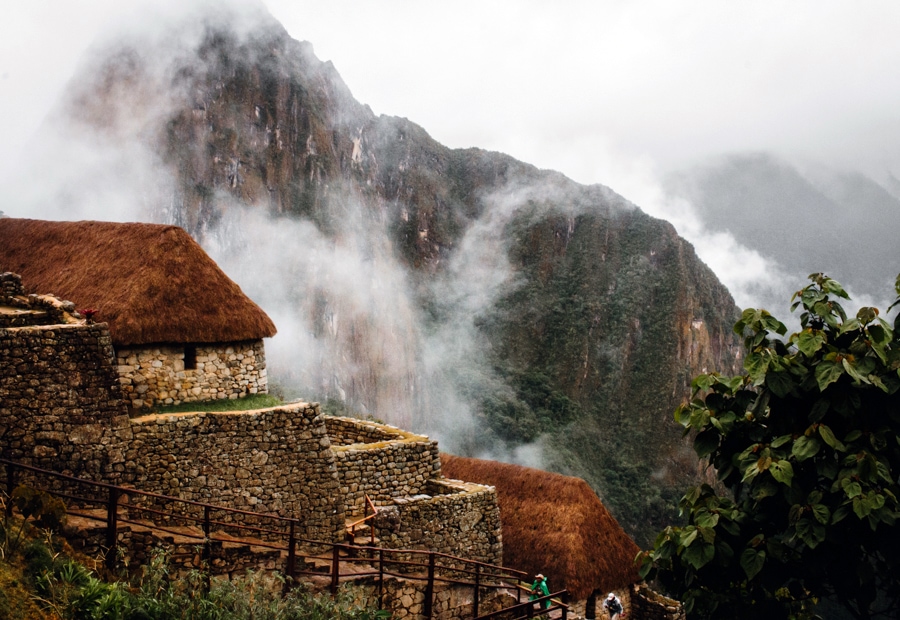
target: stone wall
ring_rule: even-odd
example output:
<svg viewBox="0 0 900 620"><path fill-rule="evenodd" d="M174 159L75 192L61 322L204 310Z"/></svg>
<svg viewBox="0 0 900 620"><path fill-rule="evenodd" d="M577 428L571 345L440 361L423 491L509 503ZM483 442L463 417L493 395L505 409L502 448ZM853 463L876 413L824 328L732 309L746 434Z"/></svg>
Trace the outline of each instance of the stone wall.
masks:
<svg viewBox="0 0 900 620"><path fill-rule="evenodd" d="M270 409L244 412L151 415L133 419L127 428L112 429L113 443L121 447L110 456L110 467L124 472L121 477L137 488L194 501L216 504L243 510L301 519L299 536L324 541L342 540L345 514L334 456L331 450L322 415L317 404L298 403Z"/></svg>
<svg viewBox="0 0 900 620"><path fill-rule="evenodd" d="M62 325L0 328L0 450L4 457L43 468L96 479L104 472L106 449L103 436L106 429L127 424L127 412L122 400L110 337L106 324L68 324Z"/></svg>
<svg viewBox="0 0 900 620"><path fill-rule="evenodd" d="M645 583L632 585L630 594L631 610L631 617L642 620L685 620L685 614L681 605L678 601L666 597L652 590Z"/></svg>
<svg viewBox="0 0 900 620"><path fill-rule="evenodd" d="M397 497L414 496L424 492L428 481L440 476L440 461L437 443L425 436L413 434L391 426L349 418L325 417L341 483L341 490L350 512L363 513L366 493L375 504L387 504Z"/></svg>
<svg viewBox="0 0 900 620"><path fill-rule="evenodd" d="M357 444L370 444L416 437L421 438L422 436L415 435L404 430L384 423L348 417L328 416L326 420L326 427L333 446L345 446Z"/></svg>
<svg viewBox="0 0 900 620"><path fill-rule="evenodd" d="M411 582L393 578L385 579L383 591L384 608L391 612L391 619L425 620L425 584L421 582ZM432 600L432 618L436 620L455 620L474 618L474 588L470 586L436 583ZM516 599L511 590L482 588L479 594L480 603L478 613L484 615L516 604ZM377 585L364 586L371 600L377 600Z"/></svg>
<svg viewBox="0 0 900 620"><path fill-rule="evenodd" d="M77 314L73 303L61 300L51 295L26 295L20 275L9 272L0 273L0 328L44 325L67 324L79 324L83 322L82 318Z"/></svg>
<svg viewBox="0 0 900 620"><path fill-rule="evenodd" d="M430 480L426 487L427 493L406 498L396 498L391 506L379 508L379 516L375 519L376 535L384 547L404 549L426 549L500 565L502 561L502 542L500 512L494 487L453 480Z"/></svg>
<svg viewBox="0 0 900 620"><path fill-rule="evenodd" d="M318 405L300 403L261 411L151 415L129 419L127 403L145 405L155 399L176 401L178 395L162 390L164 375L185 391L190 375L226 376L232 387L215 392L220 397L238 396L235 385L248 392L266 385L261 341L215 351L198 346L196 372L177 367L184 362L184 348L164 347L144 353L121 350L117 361L106 324L89 324L68 304L50 296L22 296L18 278L6 273L0 280L0 315L15 316L18 322L55 320L61 324L0 327L0 451L3 457L48 469L189 500L300 519L298 537L341 542L347 513L361 511L366 493L386 510L379 535L382 546L432 550L499 564L501 557L500 520L494 488L442 480L437 443L424 436L374 422L322 416ZM154 500L134 494L129 499L135 519L148 517L138 507L163 507ZM190 397L209 398L212 393L193 385ZM123 386L141 397L123 399ZM255 372L258 381L254 389L247 377ZM216 520L242 519L218 514ZM127 375L120 384L120 369Z"/></svg>
<svg viewBox="0 0 900 620"><path fill-rule="evenodd" d="M116 353L119 374L125 399L135 410L146 410L155 404L168 405L188 402L242 397L249 394L267 393L267 378L263 340L215 344L181 345L157 345L142 347L119 347ZM194 354L193 365L190 358L186 367L186 351L189 358Z"/></svg>
<svg viewBox="0 0 900 620"><path fill-rule="evenodd" d="M21 281L21 277L17 274L9 272L0 273L0 299L2 299L14 296L21 296L25 295L25 291Z"/></svg>

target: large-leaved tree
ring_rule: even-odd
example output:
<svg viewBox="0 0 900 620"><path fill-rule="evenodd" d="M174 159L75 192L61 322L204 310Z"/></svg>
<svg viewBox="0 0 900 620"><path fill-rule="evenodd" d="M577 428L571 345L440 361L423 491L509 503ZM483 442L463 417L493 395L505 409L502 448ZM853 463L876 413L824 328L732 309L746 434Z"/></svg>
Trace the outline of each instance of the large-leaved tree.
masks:
<svg viewBox="0 0 900 620"><path fill-rule="evenodd" d="M690 618L814 618L830 607L856 618L900 618L900 484L900 316L891 326L875 308L864 307L850 319L836 299L848 297L840 284L822 274L813 274L812 284L795 294L792 309L801 308L801 330L787 337L785 325L763 310L745 310L734 330L745 338L745 373L737 378L704 373L693 381L694 398L676 411L676 418L694 438L694 451L714 469L719 482L690 489L680 503L688 525L666 528L642 559L642 573L682 600ZM900 304L900 276L895 287L899 299L887 311Z"/></svg>

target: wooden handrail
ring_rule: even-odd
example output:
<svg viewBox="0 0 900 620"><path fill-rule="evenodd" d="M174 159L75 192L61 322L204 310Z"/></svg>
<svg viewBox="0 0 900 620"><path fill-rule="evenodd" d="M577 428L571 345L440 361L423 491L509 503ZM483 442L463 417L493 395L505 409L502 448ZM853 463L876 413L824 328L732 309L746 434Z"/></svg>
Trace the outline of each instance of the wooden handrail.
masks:
<svg viewBox="0 0 900 620"><path fill-rule="evenodd" d="M351 546L335 542L307 539L296 536L295 527L302 522L297 518L254 512L169 496L82 478L0 458L0 463L6 467L7 490L11 494L16 481L15 470L22 470L72 483L103 490L107 499L83 498L60 491L45 491L82 502L108 506L104 517L76 511L71 513L107 523L107 543L117 538L114 529L117 523L135 524L156 531L179 535L203 542L203 559L209 562L212 542L231 542L287 551L286 574L290 577L302 574L323 574L296 569L296 543L307 543L315 547L329 549L328 556L333 587L340 581L340 564L354 559L341 556L341 551L348 555ZM438 552L415 549L387 549L373 546L352 546L354 550L372 551L371 558L364 561L378 564L371 574L378 575L381 588L385 574L427 582L427 591L432 592L436 581L481 589L516 588L527 573L506 567ZM202 525L203 533L180 532L152 522L140 522L118 515L118 509L124 506L132 510ZM171 512L134 504L119 504L120 495L152 498L164 506L180 505L202 509L202 516ZM288 531L215 520L210 517L213 511L290 525ZM220 538L209 530L214 525L240 530L270 534L285 542L265 542L258 539ZM358 525L377 516L378 508L366 494L366 503L374 512L352 525ZM387 567L422 569L425 575L391 571ZM393 557L400 554L408 558L426 555L424 563ZM553 601L554 609L563 609L563 619L568 609L564 602ZM460 575L474 575L474 581L453 578ZM107 553L107 563L115 563L115 553ZM475 594L473 616L477 614L479 596ZM13 502L7 502L7 512L11 510ZM107 547L114 551L114 542Z"/></svg>
<svg viewBox="0 0 900 620"><path fill-rule="evenodd" d="M562 620L566 619L569 608L565 601L568 596L567 590L562 590L546 596L538 598L503 609L499 610L483 615L474 617L474 620L491 620L508 614L512 614L511 618L531 618L535 616L547 614L555 610L562 610ZM549 607L543 608L543 602L547 602L551 603ZM535 605L539 606L538 610L535 610Z"/></svg>
<svg viewBox="0 0 900 620"><path fill-rule="evenodd" d="M111 484L77 477L36 467L2 458L0 458L0 463L70 481L107 490L115 488L124 494L141 496L164 500L169 502L189 505L201 508L205 507L230 513L264 518L284 522L299 521L295 518L265 513L260 513L179 498L141 490L131 487L120 486ZM105 500L99 499L84 498L84 500L101 503ZM171 516L180 516L176 513Z"/></svg>
<svg viewBox="0 0 900 620"><path fill-rule="evenodd" d="M283 523L291 526L290 532L212 520L205 514L201 516L167 512L133 504L125 504L131 510L155 514L165 517L209 525L220 525L242 531L257 531L289 538L288 544L265 543L237 538L221 539L213 535L197 536L175 531L155 523L149 524L109 514L111 507L106 499L94 498L84 498L59 491L45 491L55 495L62 495L75 500L101 505L108 504L108 515L102 517L81 513L79 515L109 524L115 519L123 523L135 523L152 530L181 535L202 540L243 543L288 551L289 560L288 575L302 572L293 570L291 550L296 543L300 542L321 548L340 549L346 552L349 547L338 543L297 537L292 530L301 521L295 518L255 512L189 500L78 477L0 458L0 463L6 467L7 486L11 487L16 480L12 470L19 469L54 478L103 490L107 496L111 493L126 495L137 495L158 500L165 505L184 505L209 511L216 511ZM384 570L384 565L420 567L427 570L428 563L407 562L390 557L400 554L411 556L426 555L438 571L468 574L479 574L478 586L482 588L498 588L511 586L507 581L518 581L528 573L510 568L437 552L418 549L388 549L380 547L359 546L354 549L373 551L374 558L370 562L378 562L380 572L384 574L394 574ZM474 586L475 582L458 581L435 575L435 581L445 581ZM377 507L367 495L367 501L377 513ZM405 577L416 579L415 575L401 573ZM449 560L447 564L437 560ZM372 519L374 514L365 518Z"/></svg>

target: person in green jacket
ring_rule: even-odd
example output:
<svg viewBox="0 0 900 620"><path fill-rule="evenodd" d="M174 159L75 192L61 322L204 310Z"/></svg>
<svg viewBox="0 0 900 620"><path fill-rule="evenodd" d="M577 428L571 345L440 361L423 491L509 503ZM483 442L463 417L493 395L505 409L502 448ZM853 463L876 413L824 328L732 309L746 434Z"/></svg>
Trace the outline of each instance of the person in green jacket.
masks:
<svg viewBox="0 0 900 620"><path fill-rule="evenodd" d="M531 588L531 592L529 600L535 600L544 597L549 596L549 591L546 579L542 574L537 574ZM550 606L550 599L542 601L541 605L545 609Z"/></svg>

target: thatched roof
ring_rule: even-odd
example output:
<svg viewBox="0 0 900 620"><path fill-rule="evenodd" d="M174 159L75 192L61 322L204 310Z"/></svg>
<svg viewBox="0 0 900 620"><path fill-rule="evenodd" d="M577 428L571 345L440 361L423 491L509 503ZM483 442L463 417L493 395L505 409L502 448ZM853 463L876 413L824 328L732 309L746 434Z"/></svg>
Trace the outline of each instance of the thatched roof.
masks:
<svg viewBox="0 0 900 620"><path fill-rule="evenodd" d="M580 479L516 465L441 454L442 470L445 477L496 486L501 515L504 565L530 574L543 573L547 578L551 592L565 588L577 599L586 599L595 588L604 592L625 587L641 580L633 563L640 548L622 529L586 482Z"/></svg>
<svg viewBox="0 0 900 620"><path fill-rule="evenodd" d="M184 230L175 226L140 223L119 223L88 221L65 222L0 218L0 272L9 271L19 274L28 293L49 293L75 303L78 309L87 308L97 309L96 321L108 322L114 345L137 345L155 343L206 343L254 340L275 335L275 326L262 309L249 299Z"/></svg>

